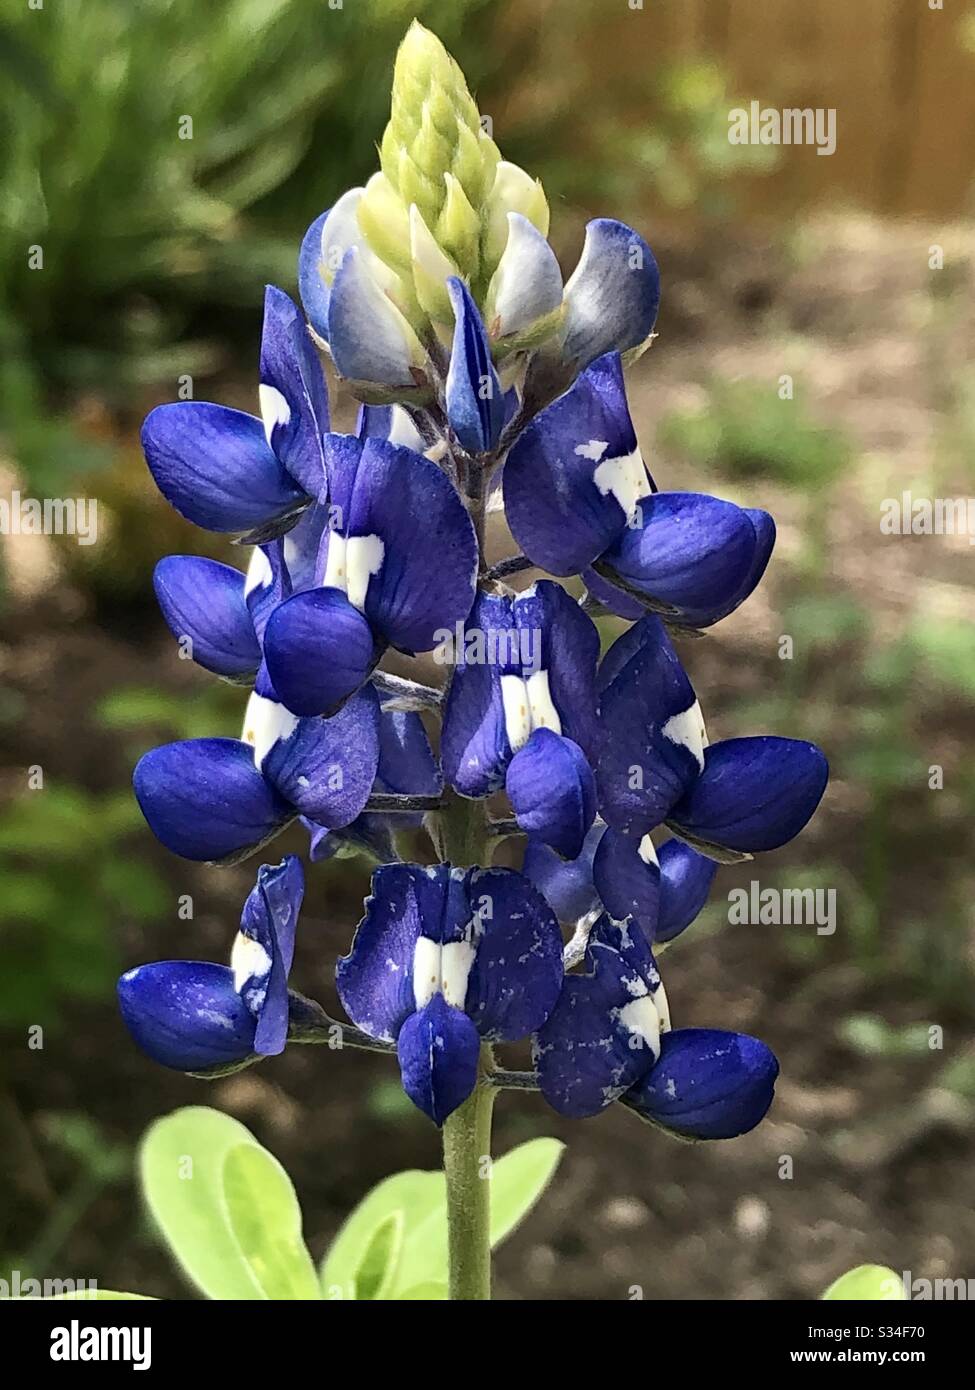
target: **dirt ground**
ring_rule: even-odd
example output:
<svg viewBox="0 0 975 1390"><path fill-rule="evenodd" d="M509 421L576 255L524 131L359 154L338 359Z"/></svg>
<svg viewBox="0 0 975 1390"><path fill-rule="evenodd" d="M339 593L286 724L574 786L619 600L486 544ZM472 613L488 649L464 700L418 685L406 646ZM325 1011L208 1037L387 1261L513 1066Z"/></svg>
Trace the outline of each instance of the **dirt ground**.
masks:
<svg viewBox="0 0 975 1390"><path fill-rule="evenodd" d="M770 1117L755 1133L729 1143L691 1146L670 1140L617 1107L585 1123L562 1121L533 1096L505 1094L497 1106L496 1153L536 1134L556 1134L568 1144L560 1172L540 1207L496 1256L497 1296L506 1299L808 1299L849 1266L874 1260L923 1278L975 1277L975 1174L970 1103L937 1084L940 1066L975 1049L970 986L934 1008L919 977L864 969L839 930L795 949L787 934L809 928L727 926L720 905L729 889L755 876L750 865L721 870L713 894L720 907L664 954L661 967L678 1024L739 1028L767 1040L783 1069ZM963 361L972 341L971 243L952 232L956 259L968 258L962 311L937 318L926 278L930 229L886 230L860 221L802 230L787 256L754 242L691 253L672 248L660 256L666 289L659 340L634 376L634 415L649 463L663 486L706 485L653 448L656 422L676 406L697 399L711 373L770 379L794 371L814 415L847 431L857 447L857 468L834 489L824 591L853 593L870 612L872 642L897 633L912 616L936 610L972 623L975 608L969 543L881 545L875 501L932 475L944 374ZM112 1140L133 1142L150 1119L182 1103L213 1103L243 1119L288 1167L302 1201L308 1245L318 1257L350 1207L378 1180L399 1168L439 1165L437 1132L396 1099L394 1070L388 1059L307 1048L211 1085L156 1070L131 1047L110 999L102 1006L71 1005L64 1028L41 1053L28 1051L17 1037L4 1044L7 1223L3 1246L22 1249L70 1178L69 1165L43 1145L43 1117L52 1111L85 1110ZM59 776L100 791L125 786L132 765L126 741L87 718L98 697L119 684L197 690L205 676L179 668L148 605L110 633L64 583L24 599L4 643L5 683L25 698L21 727L0 729L0 762L19 767L24 749ZM795 590L805 504L785 487L749 483L724 492L770 508L779 523L779 548L763 589L687 658L715 737L746 731L737 713L782 679L776 649L782 604ZM930 797L900 793L890 800L886 904L892 941L906 917L919 912L938 933L936 904L946 876L970 882L971 822L958 799L932 811ZM130 1182L105 1189L66 1236L57 1270L166 1297L186 1294L143 1221ZM800 841L762 860L762 874L829 861L857 877L863 864L864 788L840 758L863 687L860 652L825 670L835 714L831 787L820 813ZM119 921L124 964L175 955L223 958L251 870L206 871L176 862L146 837L140 853L202 906L195 923L166 922L150 931ZM364 870L319 866L312 875L293 983L327 1003L334 957L347 948L366 884ZM843 1018L878 1013L891 1025L936 1021L945 1031L940 1057L863 1056L837 1035ZM921 731L924 762L958 763L973 734L970 709L946 697ZM793 726L775 732L820 738L821 730Z"/></svg>

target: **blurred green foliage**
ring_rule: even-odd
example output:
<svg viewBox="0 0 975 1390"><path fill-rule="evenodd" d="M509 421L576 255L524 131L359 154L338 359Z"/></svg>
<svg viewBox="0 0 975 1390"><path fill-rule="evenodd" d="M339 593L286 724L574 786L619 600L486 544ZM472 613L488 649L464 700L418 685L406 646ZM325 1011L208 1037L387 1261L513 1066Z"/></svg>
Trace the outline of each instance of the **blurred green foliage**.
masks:
<svg viewBox="0 0 975 1390"><path fill-rule="evenodd" d="M0 412L22 475L49 495L104 461L111 444L66 428L59 418L66 403L88 391L115 407L132 406L132 389L212 373L226 365L226 346L257 318L262 283L294 284L297 244L310 219L373 169L388 106L392 58L414 14L435 30L461 61L475 90L486 85L492 101L554 81L560 93L499 134L506 154L543 177L553 197L633 217L653 201L705 211L732 168L726 129L727 96L720 70L706 61L648 67L645 78L610 90L580 119L593 87L587 36L599 19L582 0L560 5L558 44L549 44L529 14L477 0L215 0L144 0L134 12L126 0L60 0L57 5L9 12L0 23ZM770 151L758 146L748 156L767 161Z"/></svg>
<svg viewBox="0 0 975 1390"><path fill-rule="evenodd" d="M221 361L220 328L213 317L236 303L254 309L264 280L293 283L298 240L312 217L371 168L388 101L390 62L404 27L416 12L452 43L462 31L476 43L478 14L489 20L487 0L362 0L335 8L326 0L145 0L135 10L124 0L63 0L42 9L11 9L0 24L0 132L4 151L0 179L0 411L27 476L56 464L67 477L90 463L90 453L46 429L48 391L91 390L120 404L133 386L211 370Z"/></svg>
<svg viewBox="0 0 975 1390"><path fill-rule="evenodd" d="M660 442L699 464L706 464L732 480L768 479L814 493L828 486L848 467L852 456L849 442L839 430L815 423L797 400L779 397L778 383L716 379L708 384L702 403L673 411L659 423Z"/></svg>
<svg viewBox="0 0 975 1390"><path fill-rule="evenodd" d="M128 854L127 841L143 828L140 812L128 790L101 797L72 786L51 785L25 792L6 805L0 816L0 927L3 931L5 968L0 977L0 1024L13 1027L42 1022L45 1028L54 1029L62 1013L58 1005L68 996L102 1001L111 991L119 969L116 928L119 921L148 921L160 917L170 899L167 888L152 867Z"/></svg>
<svg viewBox="0 0 975 1390"><path fill-rule="evenodd" d="M782 610L781 631L793 639L793 657L782 662L782 674L761 697L740 703L737 712L742 728L797 728L826 749L836 779L856 792L856 800L848 810L854 843L845 864L818 857L815 866L800 871L793 865L775 875L782 887L836 889L840 914L836 940L865 973L893 987L919 991L927 1003L971 1011L973 966L970 942L970 903L965 881L956 875L928 877L921 894L894 896L900 864L929 857L933 864L944 850L944 826L967 822L975 812L975 771L955 768L940 789L929 780L940 758L930 733L968 709L975 689L975 633L969 623L932 618L910 622L899 634L880 639L873 633L870 609L849 594L825 589L819 576L819 593L796 592ZM785 938L791 955L810 963L822 959L822 940L794 935Z"/></svg>

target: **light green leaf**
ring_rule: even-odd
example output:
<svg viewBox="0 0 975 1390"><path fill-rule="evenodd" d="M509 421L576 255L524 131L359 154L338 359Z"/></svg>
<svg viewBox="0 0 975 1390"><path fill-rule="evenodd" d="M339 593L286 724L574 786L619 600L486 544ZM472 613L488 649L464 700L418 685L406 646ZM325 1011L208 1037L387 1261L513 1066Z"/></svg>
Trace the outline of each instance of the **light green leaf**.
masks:
<svg viewBox="0 0 975 1390"><path fill-rule="evenodd" d="M890 1268L877 1265L862 1265L851 1270L838 1278L821 1296L821 1300L834 1301L907 1301L907 1296L902 1279Z"/></svg>
<svg viewBox="0 0 975 1390"><path fill-rule="evenodd" d="M445 1301L449 1298L447 1285L436 1282L429 1282L422 1284L415 1285L398 1295L398 1301Z"/></svg>
<svg viewBox="0 0 975 1390"><path fill-rule="evenodd" d="M401 1217L397 1254L397 1265L409 1232L424 1224L430 1213L445 1205L444 1179L441 1173L408 1170L390 1177L376 1186L350 1214L327 1253L321 1269L321 1286L325 1299L354 1299L362 1296L357 1291L357 1276L380 1231L393 1216Z"/></svg>
<svg viewBox="0 0 975 1390"><path fill-rule="evenodd" d="M148 1206L178 1263L192 1282L211 1299L318 1299L320 1295L312 1261L302 1239L300 1209L290 1180L278 1161L238 1122L208 1107L185 1107L154 1123L143 1138L140 1154L141 1183Z"/></svg>
<svg viewBox="0 0 975 1390"><path fill-rule="evenodd" d="M491 1243L493 1248L507 1237L530 1211L547 1187L561 1158L565 1146L562 1142L551 1138L536 1138L515 1148L496 1162L493 1170L490 1221Z"/></svg>
<svg viewBox="0 0 975 1390"><path fill-rule="evenodd" d="M400 1209L391 1213L374 1231L354 1275L355 1297L359 1300L382 1300L386 1298L396 1273L402 1249L405 1215Z"/></svg>
<svg viewBox="0 0 975 1390"><path fill-rule="evenodd" d="M541 1195L553 1175L564 1148L560 1141L539 1137L521 1145L493 1163L491 1181L490 1233L492 1249L504 1240L526 1215ZM444 1194L440 1202L420 1225L411 1225L405 1236L401 1260L394 1287L396 1297L412 1285L447 1282L447 1216L445 1191L441 1189Z"/></svg>

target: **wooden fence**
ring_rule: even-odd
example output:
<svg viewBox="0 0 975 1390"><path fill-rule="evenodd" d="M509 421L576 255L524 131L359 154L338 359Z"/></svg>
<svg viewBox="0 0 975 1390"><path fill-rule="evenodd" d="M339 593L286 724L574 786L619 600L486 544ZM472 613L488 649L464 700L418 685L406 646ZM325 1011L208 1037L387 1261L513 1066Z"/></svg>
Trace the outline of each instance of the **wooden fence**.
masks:
<svg viewBox="0 0 975 1390"><path fill-rule="evenodd" d="M539 54L560 63L585 66L593 102L599 104L602 93L625 89L663 63L708 55L723 66L736 105L756 100L764 107L836 108L837 148L827 159L806 146L784 150L778 171L751 184L749 204L763 211L788 211L807 206L848 202L885 214L949 217L972 213L975 188L975 1L937 0L641 0L585 0L586 33L569 35L574 0L511 0L511 22L534 30Z"/></svg>

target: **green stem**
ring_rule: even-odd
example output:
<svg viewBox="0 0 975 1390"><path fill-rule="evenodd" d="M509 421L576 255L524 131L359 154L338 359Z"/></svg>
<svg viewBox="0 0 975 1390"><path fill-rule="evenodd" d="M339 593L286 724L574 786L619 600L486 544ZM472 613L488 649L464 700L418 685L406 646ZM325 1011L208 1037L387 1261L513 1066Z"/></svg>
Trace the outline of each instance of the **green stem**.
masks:
<svg viewBox="0 0 975 1390"><path fill-rule="evenodd" d="M491 1119L496 1091L485 1079L483 1072L492 1065L489 1048L485 1045L482 1049L482 1073L470 1097L448 1117L443 1128L443 1145L447 1198L448 1233L449 1295L451 1300L488 1301L491 1295L490 1196Z"/></svg>
<svg viewBox="0 0 975 1390"><path fill-rule="evenodd" d="M477 1084L469 1098L448 1117L443 1126L443 1147L448 1219L448 1283L450 1300L489 1301L491 1296L490 1199L492 1113L496 1090L487 1078L495 1067L490 1045L481 1046ZM489 865L491 840L485 800L467 800L448 788L440 811L432 813L430 824L441 860L463 868ZM458 472L477 538L480 572L485 566L485 497L490 460L466 460Z"/></svg>

